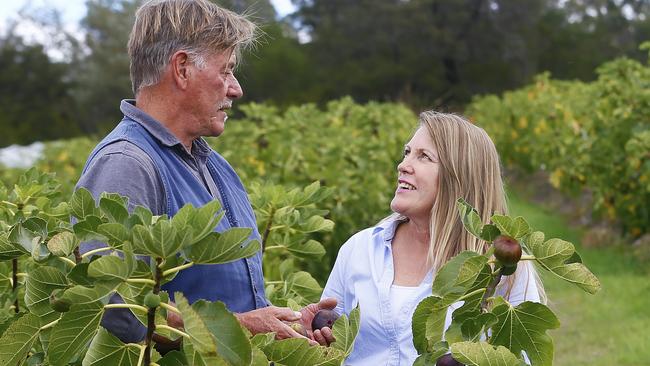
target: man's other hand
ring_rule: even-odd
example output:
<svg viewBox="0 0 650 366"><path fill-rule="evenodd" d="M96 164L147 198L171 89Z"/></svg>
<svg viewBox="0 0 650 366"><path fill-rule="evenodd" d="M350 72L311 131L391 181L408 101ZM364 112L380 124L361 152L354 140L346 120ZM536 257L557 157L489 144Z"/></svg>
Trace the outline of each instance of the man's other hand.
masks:
<svg viewBox="0 0 650 366"><path fill-rule="evenodd" d="M317 342L298 333L285 322L295 322L301 320L305 313L300 312L296 312L288 308L284 308L272 306L258 309L243 313L236 313L235 315L241 324L249 330L253 334L275 332L277 339L298 338L304 338L308 340L310 344L317 345ZM310 329L310 324L304 328ZM309 321L313 318L313 314Z"/></svg>

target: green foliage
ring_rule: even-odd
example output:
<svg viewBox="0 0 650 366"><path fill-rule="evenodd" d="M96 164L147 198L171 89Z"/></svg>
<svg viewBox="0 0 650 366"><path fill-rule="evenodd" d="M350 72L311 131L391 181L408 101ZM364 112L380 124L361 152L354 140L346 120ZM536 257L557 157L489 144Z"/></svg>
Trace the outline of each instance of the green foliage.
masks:
<svg viewBox="0 0 650 366"><path fill-rule="evenodd" d="M223 216L219 202L214 201L198 208L186 205L174 217L154 216L147 208L137 207L129 213L127 197L102 192L97 202L84 188L76 190L68 202L59 202L55 194L58 184L51 175L38 173L34 168L19 177L12 191L0 185L0 234L3 256L0 262L0 279L13 285L0 293L0 331L0 364L7 365L46 363L54 366L77 365L222 365L267 365L269 361L288 360L289 364L326 364L339 365L350 351L359 326L359 310L340 318L333 330L339 339L334 347L312 347L304 339L298 344L274 340L274 335L256 335L263 343L255 341L222 302L198 301L190 305L181 293L175 293L177 307L170 302L168 294L159 291L160 285L185 268L195 265L224 263L256 254L261 249L258 242L249 240L251 228L233 228L220 233L213 232ZM255 209L275 209L277 202L291 203L280 210L285 214L271 214L268 221L276 220L266 237L282 237L294 244L311 248L321 245L309 237L312 233L331 230L334 223L322 217L325 212L315 207L329 192L315 183L305 188L286 192L271 187L277 194L272 197L264 196L264 191L256 191L258 201L266 204ZM149 337L139 344L125 344L99 326L101 319L107 308L128 308L150 329L167 338L184 337L183 350L162 358L152 347L154 341ZM308 273L296 270L289 258L293 252L286 250L283 264L284 277L277 284L288 296L284 299L275 294L279 302L296 304L317 301L322 289ZM79 254L78 244L90 238L105 241L108 246L100 249L102 256L91 258L100 251ZM184 322L184 332L168 327L164 314L169 311L179 312ZM26 269L24 286L14 279L19 274L6 263L22 264ZM126 304L107 304L109 296L118 293ZM302 249L300 258L310 258L314 252ZM75 216L77 223L72 227L68 222L70 216ZM146 263L135 255L149 257ZM296 347L300 357L293 354ZM285 213L293 218L288 222Z"/></svg>
<svg viewBox="0 0 650 366"><path fill-rule="evenodd" d="M590 191L593 197L593 209L602 217L619 222L625 231L635 238L650 231L650 207L645 203L650 202L650 159L647 153L650 147L650 67L628 59L623 58L603 65L598 69L599 79L591 83L571 82L552 80L547 73L538 77L534 84L516 91L505 93L502 97L488 96L476 99L467 111L490 135L496 144L502 159L506 164L519 167L529 171L544 170L549 173L549 180L552 185L567 192Z"/></svg>
<svg viewBox="0 0 650 366"><path fill-rule="evenodd" d="M522 350L526 353L532 365L552 365L554 353L553 340L546 331L560 327L559 321L551 309L544 304L526 301L514 306L502 297L494 297L496 287L502 277L495 261L488 258L491 248L485 256L469 251L462 252L449 261L438 271L432 286L432 296L426 298L419 303L412 318L413 342L420 356L415 363L419 365L433 365L436 359L450 350L455 359L467 365L508 365L517 366L523 364ZM566 281L577 284L583 290L592 294L600 290L600 282L583 264L577 262L571 242L558 246L559 239L551 239L544 242L542 232L531 232L529 224L521 217L512 218L504 215L492 215L491 220L501 234L520 238L527 255L520 259L533 261L546 270L556 274ZM472 218L479 214L463 200L459 198L458 203L460 216L468 232L480 239L484 224ZM463 300L464 304L453 312L451 325L445 330L445 319L449 305Z"/></svg>
<svg viewBox="0 0 650 366"><path fill-rule="evenodd" d="M331 235L318 234L314 240L325 243L327 256L321 263L310 262L308 269L319 281L324 282L341 243L360 228L373 225L389 213L389 204L395 190L396 166L405 142L417 125L417 117L402 105L370 103L366 105L355 104L350 98L328 103L326 109L321 111L314 105L291 107L282 113L275 107L253 103L241 108L245 115L243 119L228 125L227 132L211 143L238 171L244 182L250 189L254 207L262 207L256 210L259 231L264 236L269 215L276 215L284 227L299 219L313 228L295 225L291 236L320 228L329 230L324 221L306 218L307 212L296 216L295 210L304 211L299 197L290 192L284 203L280 199L287 189L282 187L306 186L315 181L328 188L329 194L321 198L311 198L330 210L328 218L337 223ZM282 229L267 237L269 246L283 246L297 255L323 252L313 241L307 245L303 239L296 243L286 239L286 230ZM259 188L277 203L266 203L258 200L255 193ZM256 185L258 181L270 182L280 186L273 188ZM276 264L265 267L265 272L278 273ZM270 277L276 280L277 274Z"/></svg>

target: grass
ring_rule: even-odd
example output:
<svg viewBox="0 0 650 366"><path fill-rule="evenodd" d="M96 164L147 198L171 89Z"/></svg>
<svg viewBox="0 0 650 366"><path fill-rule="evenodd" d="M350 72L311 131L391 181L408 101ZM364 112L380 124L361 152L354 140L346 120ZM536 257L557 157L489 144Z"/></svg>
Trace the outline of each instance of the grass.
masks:
<svg viewBox="0 0 650 366"><path fill-rule="evenodd" d="M621 247L601 248L581 248L580 243L581 229L567 227L566 220L539 206L530 203L510 192L510 206L511 214L524 216L534 229L545 232L546 238L557 237L574 243L585 264L601 280L602 290L595 295L591 295L551 274L541 272L549 300L549 305L560 319L561 327L550 332L555 344L554 365L560 366L579 365L601 366L620 365L640 366L650 364L650 273L647 269L648 265L640 263Z"/></svg>

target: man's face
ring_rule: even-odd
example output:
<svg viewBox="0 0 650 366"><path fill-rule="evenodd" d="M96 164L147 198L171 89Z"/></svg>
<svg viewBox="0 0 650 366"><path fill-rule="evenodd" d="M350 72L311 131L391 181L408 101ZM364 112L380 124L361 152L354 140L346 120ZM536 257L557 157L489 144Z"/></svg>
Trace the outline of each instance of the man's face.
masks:
<svg viewBox="0 0 650 366"><path fill-rule="evenodd" d="M200 68L195 65L191 66L190 83L188 89L188 111L193 117L188 127L190 134L196 137L203 136L218 136L224 131L227 118L226 110L231 108L233 100L241 97L243 92L239 83L233 73L236 60L233 52L229 50L223 52L205 55L205 68Z"/></svg>

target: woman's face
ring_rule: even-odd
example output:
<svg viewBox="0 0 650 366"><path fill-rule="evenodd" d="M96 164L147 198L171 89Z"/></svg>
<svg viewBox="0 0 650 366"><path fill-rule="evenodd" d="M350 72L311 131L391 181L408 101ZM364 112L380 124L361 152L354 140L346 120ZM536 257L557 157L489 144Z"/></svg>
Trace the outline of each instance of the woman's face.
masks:
<svg viewBox="0 0 650 366"><path fill-rule="evenodd" d="M405 146L403 160L398 166L398 180L394 198L391 203L392 210L405 216L412 220L424 222L429 222L431 212L438 190L438 178L440 166L439 155L430 138L426 127L420 127L411 139Z"/></svg>

